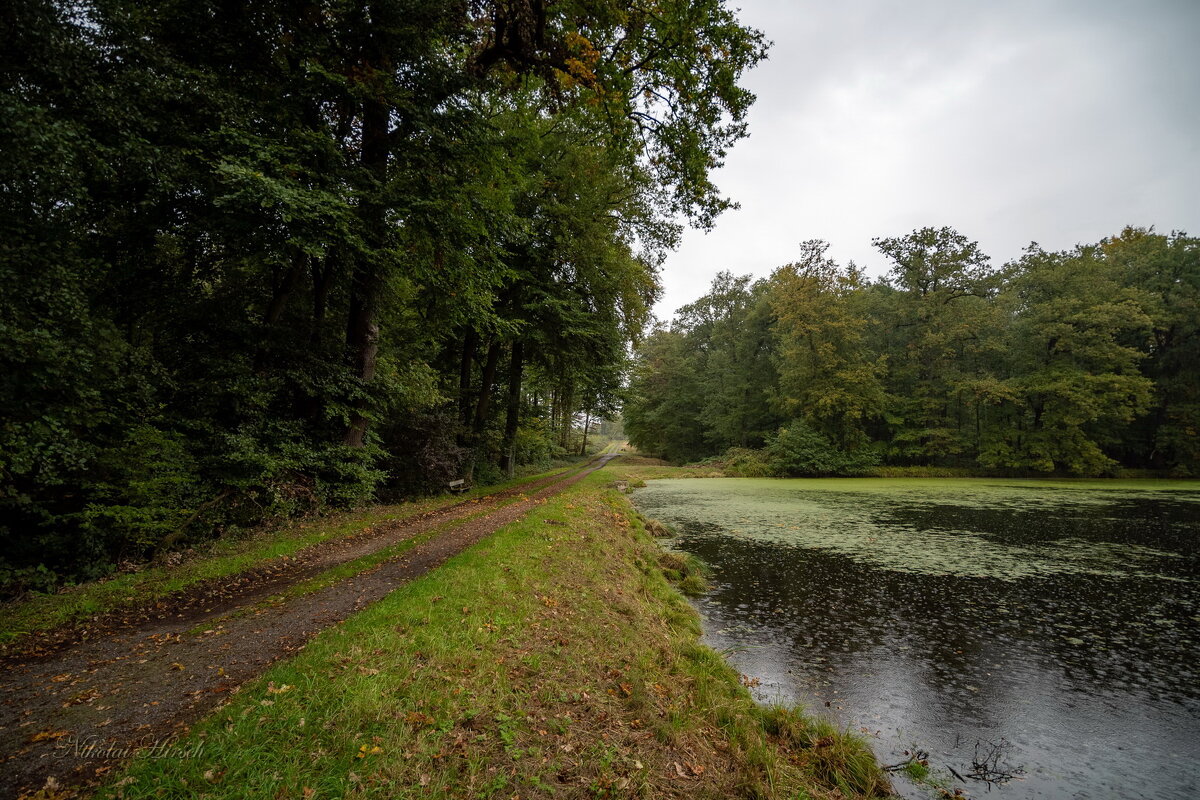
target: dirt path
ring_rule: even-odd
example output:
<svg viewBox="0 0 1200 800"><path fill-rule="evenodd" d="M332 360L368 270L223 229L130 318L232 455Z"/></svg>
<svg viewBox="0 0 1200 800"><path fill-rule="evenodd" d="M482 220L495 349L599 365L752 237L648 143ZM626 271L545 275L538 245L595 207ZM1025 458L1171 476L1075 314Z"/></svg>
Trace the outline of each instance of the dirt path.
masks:
<svg viewBox="0 0 1200 800"><path fill-rule="evenodd" d="M334 567L421 534L450 521L471 516L529 494L596 464L595 459L585 464L505 490L488 494L391 522L374 525L357 535L337 538L310 546L291 556L280 558L234 575L198 584L159 602L144 607L124 608L89 619L86 623L32 636L12 644L0 645L0 667L15 663L26 663L37 657L49 657L78 642L141 629L156 622L177 621L198 622L245 606L252 601L271 596L291 585Z"/></svg>
<svg viewBox="0 0 1200 800"><path fill-rule="evenodd" d="M224 594L219 605L192 604L168 618L142 618L133 626L61 648L51 655L10 661L0 684L0 797L19 797L43 787L50 778L60 787L84 790L101 780L133 750L168 741L220 702L225 695L278 659L300 649L312 636L387 595L398 586L424 574L501 527L520 518L542 501L603 466L616 455L604 455L580 471L558 476L474 502L467 502L385 528L387 532L352 539L353 544L334 551L318 570L316 557L288 578L271 575L267 589L247 582L239 593ZM304 577L477 512L483 511L372 569L279 606L255 608L254 601ZM221 616L212 633L188 634L198 622ZM240 608L250 613L227 616Z"/></svg>

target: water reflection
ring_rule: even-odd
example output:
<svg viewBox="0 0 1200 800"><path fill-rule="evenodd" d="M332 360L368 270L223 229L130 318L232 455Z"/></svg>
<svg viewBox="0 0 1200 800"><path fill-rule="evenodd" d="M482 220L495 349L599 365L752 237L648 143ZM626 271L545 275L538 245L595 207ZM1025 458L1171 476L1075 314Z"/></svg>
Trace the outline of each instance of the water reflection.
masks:
<svg viewBox="0 0 1200 800"><path fill-rule="evenodd" d="M680 530L672 545L698 555L716 569L714 590L701 604L709 643L730 651L736 668L760 679L760 699L801 702L871 734L882 759L914 746L932 752L934 765L967 772L978 741L1011 741L1005 761L1026 768L1024 777L995 790L1001 797L1193 797L1200 782L1200 491L1167 492L956 481L833 482L704 480L656 481L634 495L641 509ZM982 784L965 787L980 795Z"/></svg>

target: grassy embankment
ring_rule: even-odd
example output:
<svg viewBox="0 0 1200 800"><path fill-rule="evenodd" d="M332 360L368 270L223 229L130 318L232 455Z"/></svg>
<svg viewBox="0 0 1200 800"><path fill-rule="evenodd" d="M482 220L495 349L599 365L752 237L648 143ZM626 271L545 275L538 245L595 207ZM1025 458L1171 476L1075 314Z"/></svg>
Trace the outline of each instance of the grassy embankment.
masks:
<svg viewBox="0 0 1200 800"><path fill-rule="evenodd" d="M102 793L131 798L190 795L218 798L379 796L384 797L630 797L641 796L826 798L883 794L885 783L865 744L788 709L758 707L721 656L699 644L697 615L663 575L684 566L652 541L624 497L609 487L614 478L648 478L649 465L599 471L429 574L316 638L297 656L250 683L179 743L184 752L204 743L198 759L138 759Z"/></svg>
<svg viewBox="0 0 1200 800"><path fill-rule="evenodd" d="M108 579L72 587L60 593L39 594L2 605L3 616L0 622L0 645L18 642L25 637L83 623L95 616L153 605L207 582L231 578L253 569L281 563L308 547L356 535L379 525L401 522L435 510L531 482L573 466L515 479L502 484L473 489L460 495L444 495L433 498L319 516L275 526L259 528L244 535L213 540L198 546L183 562L172 566L153 564L134 572L119 574ZM383 559L400 553L428 536L424 536L334 568L304 583L309 590L368 568Z"/></svg>

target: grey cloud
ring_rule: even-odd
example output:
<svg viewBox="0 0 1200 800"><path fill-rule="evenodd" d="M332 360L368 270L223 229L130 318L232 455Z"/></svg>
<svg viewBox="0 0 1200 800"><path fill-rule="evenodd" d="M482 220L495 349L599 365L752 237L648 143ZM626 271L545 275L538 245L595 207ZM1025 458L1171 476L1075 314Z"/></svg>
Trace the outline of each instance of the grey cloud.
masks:
<svg viewBox="0 0 1200 800"><path fill-rule="evenodd" d="M743 207L721 218L713 234L687 233L681 250L668 259L664 273L666 295L658 310L663 317L703 292L718 269L763 275L796 256L800 240L823 237L839 261L853 260L879 275L886 267L870 245L871 237L897 235L924 225L951 225L978 241L997 263L1014 258L1033 239L1054 250L1115 234L1126 224L1155 225L1161 230L1200 228L1200 9L1199 2L886 2L798 3L775 0L741 2L743 21L762 29L774 43L770 60L746 78L759 98L751 117L751 137L734 148L716 182Z"/></svg>

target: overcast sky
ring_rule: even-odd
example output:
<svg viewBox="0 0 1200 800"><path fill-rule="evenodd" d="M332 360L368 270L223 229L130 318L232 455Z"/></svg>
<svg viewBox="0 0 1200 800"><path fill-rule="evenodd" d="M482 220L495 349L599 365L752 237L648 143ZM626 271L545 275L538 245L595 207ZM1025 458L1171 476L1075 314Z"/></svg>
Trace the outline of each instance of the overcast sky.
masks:
<svg viewBox="0 0 1200 800"><path fill-rule="evenodd" d="M1053 251L1116 234L1127 223L1200 235L1200 0L941 0L844 0L840 2L733 0L744 23L761 29L774 44L766 61L744 78L759 98L750 114L750 137L736 144L715 182L742 206L721 216L711 234L689 231L663 268L664 297L655 310L662 319L703 293L719 269L762 276L797 257L801 240L828 240L832 257L843 263L852 259L874 276L886 271L885 259L870 246L872 237L902 235L922 226L951 226L978 243L997 265L1016 257L1032 240Z"/></svg>

